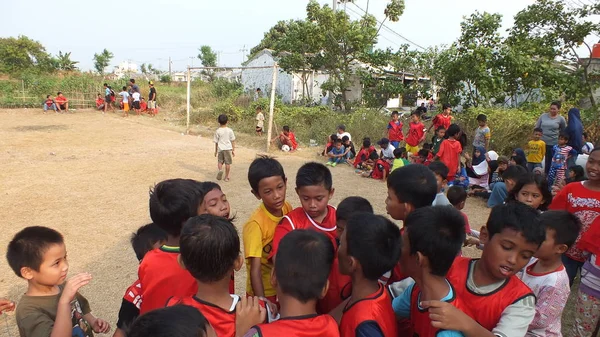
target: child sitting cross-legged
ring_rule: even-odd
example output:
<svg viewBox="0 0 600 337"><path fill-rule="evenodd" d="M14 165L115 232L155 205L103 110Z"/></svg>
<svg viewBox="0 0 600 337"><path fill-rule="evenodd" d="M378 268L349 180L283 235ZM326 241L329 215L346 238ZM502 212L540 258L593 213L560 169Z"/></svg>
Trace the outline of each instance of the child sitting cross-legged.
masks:
<svg viewBox="0 0 600 337"><path fill-rule="evenodd" d="M414 279L415 283L411 285L398 297L393 300L393 307L397 316L404 318L410 318L411 330L410 336L433 337L463 336L455 329L448 329L442 330L432 326L432 320L428 311L421 305L422 301L440 301L459 309L462 309L462 302L453 286L446 277L455 257L460 253L465 237L465 228L464 219L458 211L450 207L433 206L418 209L409 214L405 222L402 237L402 251L400 262L403 272Z"/></svg>

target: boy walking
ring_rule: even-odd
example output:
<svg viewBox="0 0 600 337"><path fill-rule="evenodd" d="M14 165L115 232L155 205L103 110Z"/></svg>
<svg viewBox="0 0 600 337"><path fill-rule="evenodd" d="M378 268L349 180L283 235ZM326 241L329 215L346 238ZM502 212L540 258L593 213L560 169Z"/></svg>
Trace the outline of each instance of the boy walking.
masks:
<svg viewBox="0 0 600 337"><path fill-rule="evenodd" d="M122 90L119 94L119 96L121 96L123 108L123 117L128 117L128 113L130 109L129 104L129 100L130 96L128 92L127 93L127 89L124 85L122 88Z"/></svg>
<svg viewBox="0 0 600 337"><path fill-rule="evenodd" d="M91 335L92 331L98 333L107 333L110 329L109 323L102 319L96 318L92 313L87 299L78 292L80 288L88 284L92 278L90 273L80 273L66 281L69 265L66 258L67 254L63 236L55 230L46 227L34 226L25 228L14 236L13 240L9 243L6 256L9 264L17 276L26 279L28 283L27 291L21 298L16 310L16 319L20 337L65 336Z"/></svg>
<svg viewBox="0 0 600 337"><path fill-rule="evenodd" d="M483 147L487 152L490 148L491 133L490 129L487 125L487 116L484 114L479 114L477 117L478 127L475 131L473 142L473 146L475 150L479 147Z"/></svg>
<svg viewBox="0 0 600 337"><path fill-rule="evenodd" d="M526 156L528 163L528 169L531 173L536 167L542 167L542 162L546 153L546 146L545 142L541 139L543 130L540 128L534 128L533 133L532 139L528 142L526 150Z"/></svg>
<svg viewBox="0 0 600 337"><path fill-rule="evenodd" d="M217 180L223 179L223 165L225 165L225 177L224 181L228 182L230 178L230 170L232 162L232 158L235 157L235 136L233 131L227 126L228 122L228 117L224 114L218 115L218 122L220 126L216 131L214 135L215 151L215 155L218 159L218 169Z"/></svg>

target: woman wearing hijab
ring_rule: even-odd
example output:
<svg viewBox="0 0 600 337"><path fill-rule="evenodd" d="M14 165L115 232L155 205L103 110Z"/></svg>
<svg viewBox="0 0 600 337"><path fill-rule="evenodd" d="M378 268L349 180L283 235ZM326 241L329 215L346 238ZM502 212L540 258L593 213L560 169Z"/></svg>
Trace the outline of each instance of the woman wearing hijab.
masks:
<svg viewBox="0 0 600 337"><path fill-rule="evenodd" d="M469 181L470 185L479 186L486 188L488 184L488 168L486 155L484 147L480 146L476 146L474 150L473 157L466 165L467 176L469 177Z"/></svg>
<svg viewBox="0 0 600 337"><path fill-rule="evenodd" d="M565 131L569 136L569 140L567 144L577 151L577 154L570 157L567 161L567 167L570 168L576 165L576 161L579 154L582 154L583 142L583 125L581 120L580 113L579 109L575 108L571 108L568 113L568 118L567 125Z"/></svg>

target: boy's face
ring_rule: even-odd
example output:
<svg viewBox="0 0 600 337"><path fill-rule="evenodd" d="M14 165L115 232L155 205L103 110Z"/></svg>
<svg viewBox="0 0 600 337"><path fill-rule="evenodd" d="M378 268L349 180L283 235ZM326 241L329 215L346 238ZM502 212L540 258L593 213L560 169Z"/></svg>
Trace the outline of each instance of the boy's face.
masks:
<svg viewBox="0 0 600 337"><path fill-rule="evenodd" d="M537 131L533 133L533 138L535 141L539 141L541 139L542 135L542 133L538 131Z"/></svg>
<svg viewBox="0 0 600 337"><path fill-rule="evenodd" d="M338 134L343 134L345 131L341 129L338 129Z"/></svg>
<svg viewBox="0 0 600 337"><path fill-rule="evenodd" d="M558 144L562 146L567 144L568 140L567 139L563 137L559 137L558 142Z"/></svg>
<svg viewBox="0 0 600 337"><path fill-rule="evenodd" d="M287 136L289 135L289 131L285 131L284 129L283 134Z"/></svg>
<svg viewBox="0 0 600 337"><path fill-rule="evenodd" d="M342 143L340 142L336 142L335 146L337 150L341 149L342 145Z"/></svg>
<svg viewBox="0 0 600 337"><path fill-rule="evenodd" d="M354 265L357 261L348 255L347 243L346 232L344 231L340 236L340 245L338 251L338 255L339 265L338 263L339 272L344 275L351 275L355 269Z"/></svg>
<svg viewBox="0 0 600 337"><path fill-rule="evenodd" d="M251 191L258 199L262 199L263 203L268 211L272 214L278 213L283 207L285 203L286 189L286 185L287 181L280 176L273 176L261 179L258 184L258 191Z"/></svg>
<svg viewBox="0 0 600 337"><path fill-rule="evenodd" d="M402 245L401 254L399 262L403 273L410 277L419 277L419 262L418 253L411 255L410 241L408 235L408 231L409 229L405 227L402 236Z"/></svg>
<svg viewBox="0 0 600 337"><path fill-rule="evenodd" d="M586 168L587 174L589 180L597 182L600 178L600 151L596 151L589 155L588 160L586 164Z"/></svg>
<svg viewBox="0 0 600 337"><path fill-rule="evenodd" d="M547 227L546 232L546 236L545 240L534 255L534 257L544 260L554 259L558 255L563 253L567 250L567 246L563 244L556 244L555 238L556 234L556 230Z"/></svg>
<svg viewBox="0 0 600 337"><path fill-rule="evenodd" d="M223 217L229 220L230 212L230 205L225 194L221 190L217 189L214 189L207 193L198 208L198 215L205 214L209 214Z"/></svg>
<svg viewBox="0 0 600 337"><path fill-rule="evenodd" d="M569 172L569 178L574 179L575 177L575 172L571 170Z"/></svg>
<svg viewBox="0 0 600 337"><path fill-rule="evenodd" d="M536 209L544 202L544 198L540 190L536 184L527 184L522 187L518 192L517 199L518 201L527 205L535 209Z"/></svg>
<svg viewBox="0 0 600 337"><path fill-rule="evenodd" d="M486 126L486 122L484 121L478 121L478 125L481 127L485 127Z"/></svg>
<svg viewBox="0 0 600 337"><path fill-rule="evenodd" d="M411 115L411 120L413 123L417 123L419 122L419 118L418 115L414 114L415 115Z"/></svg>
<svg viewBox="0 0 600 337"><path fill-rule="evenodd" d="M404 220L406 216L410 211L406 209L408 204L403 202L399 200L394 190L388 187L388 195L385 202L386 204L386 208L387 214L389 214L393 219L398 220Z"/></svg>
<svg viewBox="0 0 600 337"><path fill-rule="evenodd" d="M399 114L392 114L392 120L395 122L399 120Z"/></svg>
<svg viewBox="0 0 600 337"><path fill-rule="evenodd" d="M508 163L506 163L502 162L504 163L499 163L498 166L498 170L501 172L505 171L508 167Z"/></svg>
<svg viewBox="0 0 600 337"><path fill-rule="evenodd" d="M387 149L389 145L390 144L382 144L380 145L381 149Z"/></svg>
<svg viewBox="0 0 600 337"><path fill-rule="evenodd" d="M341 239L343 233L344 233L347 222L346 220L338 219L336 223L336 229L337 237Z"/></svg>
<svg viewBox="0 0 600 337"><path fill-rule="evenodd" d="M488 276L499 281L509 278L517 272L524 268L538 249L538 245L535 243L527 242L524 236L519 232L509 228L505 228L488 240L486 229L482 241L484 248L481 259L484 264Z"/></svg>
<svg viewBox="0 0 600 337"><path fill-rule="evenodd" d="M445 115L449 115L451 113L452 109L453 108L446 108L448 109L444 109L443 112Z"/></svg>
<svg viewBox="0 0 600 337"><path fill-rule="evenodd" d="M446 134L446 130L444 129L440 129L442 130L438 130L438 138L444 138L445 134Z"/></svg>
<svg viewBox="0 0 600 337"><path fill-rule="evenodd" d="M64 283L66 279L69 267L67 260L66 248L64 244L52 244L43 255L43 259L38 271L27 268L22 268L21 272L24 278L44 286L56 286Z"/></svg>
<svg viewBox="0 0 600 337"><path fill-rule="evenodd" d="M447 178L440 175L436 173L435 175L436 177L437 185L438 189L438 193L440 193L447 181Z"/></svg>
<svg viewBox="0 0 600 337"><path fill-rule="evenodd" d="M329 200L333 197L334 189L328 190L322 184L318 184L320 185L304 186L295 189L298 195L303 209L311 218L319 218L323 216L327 213L327 207Z"/></svg>

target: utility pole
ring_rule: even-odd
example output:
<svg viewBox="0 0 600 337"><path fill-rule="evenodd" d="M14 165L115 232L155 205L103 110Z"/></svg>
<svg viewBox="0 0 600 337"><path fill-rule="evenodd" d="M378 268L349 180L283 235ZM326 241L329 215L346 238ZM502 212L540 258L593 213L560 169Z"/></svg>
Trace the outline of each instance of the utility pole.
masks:
<svg viewBox="0 0 600 337"><path fill-rule="evenodd" d="M169 57L168 63L169 61L168 66L169 75L171 78L172 74L172 64L171 57Z"/></svg>
<svg viewBox="0 0 600 337"><path fill-rule="evenodd" d="M240 51L242 54L242 64L244 63L246 56L246 54L245 56L247 50L245 44L242 49Z"/></svg>
<svg viewBox="0 0 600 337"><path fill-rule="evenodd" d="M332 8L334 12L337 10L337 0L333 0Z"/></svg>
<svg viewBox="0 0 600 337"><path fill-rule="evenodd" d="M220 64L221 57L222 51L217 51L217 66L221 65Z"/></svg>

